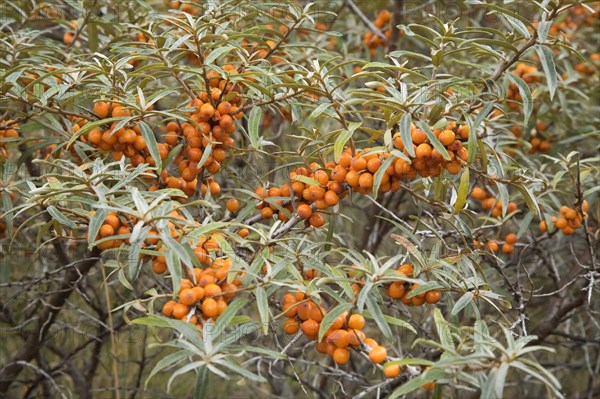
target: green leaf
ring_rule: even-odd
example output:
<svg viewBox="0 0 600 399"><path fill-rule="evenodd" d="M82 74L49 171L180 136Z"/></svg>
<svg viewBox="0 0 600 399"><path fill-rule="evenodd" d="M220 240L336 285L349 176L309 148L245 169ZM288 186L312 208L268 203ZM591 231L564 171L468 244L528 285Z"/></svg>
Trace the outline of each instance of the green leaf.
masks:
<svg viewBox="0 0 600 399"><path fill-rule="evenodd" d="M406 150L410 156L410 157L415 158L416 155L412 144L411 127L411 114L407 112L400 118L399 126L402 142Z"/></svg>
<svg viewBox="0 0 600 399"><path fill-rule="evenodd" d="M233 301L229 304L225 311L219 316L214 325L214 331L218 334L222 334L225 328L229 326L230 323L236 315L238 311L246 305L249 300L247 297L238 297Z"/></svg>
<svg viewBox="0 0 600 399"><path fill-rule="evenodd" d="M266 292L263 287L257 287L255 291L255 295L258 309L262 325L263 332L265 335L268 333L269 325L269 313L268 302Z"/></svg>
<svg viewBox="0 0 600 399"><path fill-rule="evenodd" d="M512 74L507 74L508 78L517 86L519 93L522 98L523 109L524 115L524 125L527 125L529 119L532 113L533 109L533 101L529 86L524 80L517 76Z"/></svg>
<svg viewBox="0 0 600 399"><path fill-rule="evenodd" d="M205 365L199 368L194 391L194 399L204 399L208 398L208 387L209 383L208 378L209 374L208 369Z"/></svg>
<svg viewBox="0 0 600 399"><path fill-rule="evenodd" d="M436 369L432 369L410 380L406 383L402 385L391 394L388 398L390 399L394 399L407 394L418 389L426 383L438 380L445 377L446 373L442 370Z"/></svg>
<svg viewBox="0 0 600 399"><path fill-rule="evenodd" d="M384 315L380 307L372 295L368 295L365 302L368 310L375 321L377 325L384 335L387 338L391 340L393 337L391 330L388 324L385 319Z"/></svg>
<svg viewBox="0 0 600 399"><path fill-rule="evenodd" d="M100 229L109 212L107 209L98 209L92 216L90 219L88 233L88 245L95 241L95 237L97 236Z"/></svg>
<svg viewBox="0 0 600 399"><path fill-rule="evenodd" d="M451 314L453 317L470 303L473 301L473 295L470 291L466 291L461 297L455 304L452 309Z"/></svg>
<svg viewBox="0 0 600 399"><path fill-rule="evenodd" d="M316 342L321 342L325 333L331 326L337 318L345 312L351 309L354 306L350 303L343 303L338 305L325 315L325 316L320 324L318 336L318 341Z"/></svg>
<svg viewBox="0 0 600 399"><path fill-rule="evenodd" d="M320 186L320 183L316 181L316 180L306 176L300 175L296 175L293 179L293 180L301 182L308 185L315 186Z"/></svg>
<svg viewBox="0 0 600 399"><path fill-rule="evenodd" d="M380 187L383 176L388 168L392 163L395 159L392 155L385 160L377 171L374 176L373 189L372 193L375 200L376 199L377 199L378 192Z"/></svg>
<svg viewBox="0 0 600 399"><path fill-rule="evenodd" d="M263 114L263 111L260 107L256 106L251 109L248 119L248 132L252 147L258 150L259 146L258 143L259 133L259 129Z"/></svg>
<svg viewBox="0 0 600 399"><path fill-rule="evenodd" d="M141 121L139 125L142 136L143 137L151 155L155 162L159 173L162 171L162 162L158 148L156 138L153 132L147 124L148 123Z"/></svg>
<svg viewBox="0 0 600 399"><path fill-rule="evenodd" d="M223 46L211 51L204 61L205 64L211 64L219 57L224 54L229 52L234 49L236 49L236 47L229 45L227 46Z"/></svg>
<svg viewBox="0 0 600 399"><path fill-rule="evenodd" d="M449 324L444 318L439 308L434 308L434 320L439 340L443 347L453 350L454 348L454 344L450 329Z"/></svg>
<svg viewBox="0 0 600 399"><path fill-rule="evenodd" d="M520 192L524 198L528 207L536 216L540 216L540 210L537 201L536 201L534 196L530 190L530 189L520 184L514 184L515 188L520 191Z"/></svg>
<svg viewBox="0 0 600 399"><path fill-rule="evenodd" d="M468 168L464 168L461 176L459 188L457 193L457 197L456 201L454 205L454 212L455 214L462 210L466 202L469 191L470 181L470 173Z"/></svg>
<svg viewBox="0 0 600 399"><path fill-rule="evenodd" d="M355 130L362 125L362 122L350 122L348 125L348 129L342 130L336 139L334 146L334 158L335 162L339 162L340 157L347 142L352 136Z"/></svg>
<svg viewBox="0 0 600 399"><path fill-rule="evenodd" d="M65 226L69 227L73 229L77 228L77 224L68 218L55 207L55 206L52 205L47 208L48 213L51 215L53 219L57 221L61 224Z"/></svg>
<svg viewBox="0 0 600 399"><path fill-rule="evenodd" d="M550 99L553 99L557 86L557 74L552 52L550 49L545 46L539 44L534 47L539 57L546 76L548 88L550 93Z"/></svg>

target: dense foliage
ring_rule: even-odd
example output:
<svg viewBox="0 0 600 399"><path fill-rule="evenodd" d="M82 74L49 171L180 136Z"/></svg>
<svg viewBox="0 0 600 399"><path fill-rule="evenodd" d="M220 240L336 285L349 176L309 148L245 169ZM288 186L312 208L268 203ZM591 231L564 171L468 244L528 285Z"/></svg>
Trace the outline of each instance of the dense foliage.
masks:
<svg viewBox="0 0 600 399"><path fill-rule="evenodd" d="M1 5L0 64L0 319L4 344L0 352L0 397L400 397L471 398L600 396L599 243L599 1L427 1L182 1L8 1Z"/></svg>

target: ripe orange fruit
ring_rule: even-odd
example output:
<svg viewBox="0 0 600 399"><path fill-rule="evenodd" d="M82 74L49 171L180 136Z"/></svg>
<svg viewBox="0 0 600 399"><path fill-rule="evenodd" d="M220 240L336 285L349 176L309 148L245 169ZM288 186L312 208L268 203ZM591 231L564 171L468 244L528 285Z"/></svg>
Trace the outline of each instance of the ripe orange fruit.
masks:
<svg viewBox="0 0 600 399"><path fill-rule="evenodd" d="M564 218L560 217L562 218L557 219L556 222L554 222L555 227L559 229L563 229L567 227L568 227L568 221Z"/></svg>
<svg viewBox="0 0 600 399"><path fill-rule="evenodd" d="M306 204L302 204L297 207L297 212L298 216L304 219L308 219L312 214L312 210L310 206Z"/></svg>
<svg viewBox="0 0 600 399"><path fill-rule="evenodd" d="M331 332L326 338L327 341L330 342L335 345L339 348L344 348L348 346L349 344L349 335L348 331L342 329L338 329Z"/></svg>
<svg viewBox="0 0 600 399"><path fill-rule="evenodd" d="M349 319L348 322L348 328L359 330L363 329L366 323L365 319L362 315L358 314L352 314Z"/></svg>
<svg viewBox="0 0 600 399"><path fill-rule="evenodd" d="M348 362L350 357L350 353L348 349L344 348L339 348L339 347L334 350L333 355L333 359L337 365L344 365Z"/></svg>
<svg viewBox="0 0 600 399"><path fill-rule="evenodd" d="M451 144L455 141L456 137L455 133L451 130L443 130L438 137L439 141L445 146L449 146Z"/></svg>
<svg viewBox="0 0 600 399"><path fill-rule="evenodd" d="M109 214L106 218L105 220L105 224L111 225L114 230L120 229L119 228L121 223L120 220L117 215L113 214Z"/></svg>
<svg viewBox="0 0 600 399"><path fill-rule="evenodd" d="M441 297L441 293L439 291L435 290L430 290L432 291L428 291L425 295L425 301L430 304L434 304L440 301Z"/></svg>
<svg viewBox="0 0 600 399"><path fill-rule="evenodd" d="M185 317L186 317L189 312L189 307L183 304L179 303L174 306L172 314L172 317L177 319L181 319Z"/></svg>
<svg viewBox="0 0 600 399"><path fill-rule="evenodd" d="M401 282L397 281L392 283L389 287L388 292L387 292L390 297L394 299L399 299L403 297L405 293L404 284Z"/></svg>
<svg viewBox="0 0 600 399"><path fill-rule="evenodd" d="M185 305L190 305L194 304L196 300L196 296L193 291L190 288L186 288L179 292L179 302Z"/></svg>
<svg viewBox="0 0 600 399"><path fill-rule="evenodd" d="M400 373L401 369L399 365L387 365L383 367L384 375L388 378L393 378L397 377Z"/></svg>
<svg viewBox="0 0 600 399"><path fill-rule="evenodd" d="M369 357L372 362L378 364L382 363L387 357L387 350L382 346L375 346L369 353Z"/></svg>
<svg viewBox="0 0 600 399"><path fill-rule="evenodd" d="M154 262L153 260L152 266L153 272L155 272L157 274L162 274L166 272L167 268L167 267L166 263L162 263L155 260Z"/></svg>
<svg viewBox="0 0 600 399"><path fill-rule="evenodd" d="M176 302L172 300L170 300L163 305L162 311L163 315L167 317L171 317L172 314L175 306L176 304Z"/></svg>
<svg viewBox="0 0 600 399"><path fill-rule="evenodd" d="M362 173L359 177L359 186L363 188L369 189L373 187L373 176L371 173L365 172L366 173Z"/></svg>
<svg viewBox="0 0 600 399"><path fill-rule="evenodd" d="M206 298L202 303L202 307L201 305L203 315L209 318L214 318L218 316L218 305L216 300L212 298Z"/></svg>
<svg viewBox="0 0 600 399"><path fill-rule="evenodd" d="M351 168L355 171L361 171L367 168L367 160L364 158L360 157L356 157L352 159L351 164Z"/></svg>
<svg viewBox="0 0 600 399"><path fill-rule="evenodd" d="M422 159L431 157L432 151L432 149L430 145L426 143L425 143L418 145L416 151L416 157Z"/></svg>
<svg viewBox="0 0 600 399"><path fill-rule="evenodd" d="M237 199L233 198L232 198L228 200L226 204L226 208L229 212L234 213L238 211L239 207L239 203Z"/></svg>
<svg viewBox="0 0 600 399"><path fill-rule="evenodd" d="M273 217L273 211L270 207L266 207L261 210L261 215L263 219L269 219Z"/></svg>
<svg viewBox="0 0 600 399"><path fill-rule="evenodd" d="M106 118L109 116L110 110L110 103L106 102L96 102L93 109L94 113L102 119Z"/></svg>
<svg viewBox="0 0 600 399"><path fill-rule="evenodd" d="M334 206L339 202L339 198L337 193L331 190L329 190L324 194L324 199L325 203L329 206Z"/></svg>
<svg viewBox="0 0 600 399"><path fill-rule="evenodd" d="M284 324L283 329L286 334L290 335L294 334L298 332L300 328L300 325L298 321L294 318L289 318Z"/></svg>
<svg viewBox="0 0 600 399"><path fill-rule="evenodd" d="M205 121L207 121L211 119L214 115L215 110L213 106L209 103L206 103L201 106L200 111L199 113L201 118Z"/></svg>
<svg viewBox="0 0 600 399"><path fill-rule="evenodd" d="M197 286L191 289L194 295L195 299L195 301L198 301L204 298L205 294L204 288Z"/></svg>
<svg viewBox="0 0 600 399"><path fill-rule="evenodd" d="M414 268L412 265L408 264L404 264L400 266L397 271L400 273L404 274L406 276L412 276L414 272Z"/></svg>
<svg viewBox="0 0 600 399"><path fill-rule="evenodd" d="M309 219L310 225L317 228L323 226L325 222L325 220L323 216L319 213L315 213L311 215Z"/></svg>
<svg viewBox="0 0 600 399"><path fill-rule="evenodd" d="M478 200L484 200L486 197L487 199L487 194L486 190L480 187L474 187L471 193L471 197Z"/></svg>
<svg viewBox="0 0 600 399"><path fill-rule="evenodd" d="M488 241L486 245L486 249L491 252L496 252L499 250L499 246L495 241L491 240L489 241Z"/></svg>
<svg viewBox="0 0 600 399"><path fill-rule="evenodd" d="M502 247L502 252L506 254L511 254L514 252L514 248L513 244L511 244L507 242L508 243L503 244Z"/></svg>
<svg viewBox="0 0 600 399"><path fill-rule="evenodd" d="M216 295L222 292L222 290L220 286L214 283L210 283L212 284L207 284L204 288L204 292L206 297L211 297Z"/></svg>
<svg viewBox="0 0 600 399"><path fill-rule="evenodd" d="M357 346L362 344L361 343L365 341L366 337L366 335L360 330L348 329L349 336L349 344L353 346Z"/></svg>
<svg viewBox="0 0 600 399"><path fill-rule="evenodd" d="M517 235L514 233L510 233L506 235L505 239L506 243L511 244L515 244L517 241Z"/></svg>
<svg viewBox="0 0 600 399"><path fill-rule="evenodd" d="M100 229L100 231L99 233L101 237L106 237L114 235L114 228L109 224L103 224Z"/></svg>
<svg viewBox="0 0 600 399"><path fill-rule="evenodd" d="M319 323L313 320L309 319L303 322L301 327L304 334L310 339L316 339L318 335L319 327Z"/></svg>

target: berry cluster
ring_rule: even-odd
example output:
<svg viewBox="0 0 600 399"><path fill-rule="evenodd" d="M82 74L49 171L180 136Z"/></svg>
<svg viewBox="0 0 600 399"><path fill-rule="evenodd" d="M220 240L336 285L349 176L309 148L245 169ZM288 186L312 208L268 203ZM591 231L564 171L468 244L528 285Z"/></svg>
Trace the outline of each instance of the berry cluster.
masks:
<svg viewBox="0 0 600 399"><path fill-rule="evenodd" d="M552 149L552 142L548 139L548 135L546 132L548 126L542 121L538 120L535 125L535 129L530 132L530 137L529 142L531 146L528 153L549 153ZM511 131L515 137L520 138L523 136L523 127L516 125L511 128Z"/></svg>
<svg viewBox="0 0 600 399"><path fill-rule="evenodd" d="M374 364L379 364L385 361L387 357L387 350L371 338L367 338L363 331L366 321L362 315L345 312L337 318L324 334L323 340L317 343L316 348L318 352L329 355L338 365L344 365L350 360L350 347L363 348L367 352L370 359ZM317 340L321 322L327 313L325 309L306 297L303 292L297 292L293 295L289 293L284 295L281 302L281 306L285 316L288 318L284 324L283 329L286 334L294 334L301 330L306 337L311 340ZM384 369L385 375L390 378L396 377L400 371L400 366Z"/></svg>
<svg viewBox="0 0 600 399"><path fill-rule="evenodd" d="M296 207L296 213L300 218L305 219L314 227L321 227L325 222L322 214L318 212L336 205L350 190L363 194L372 193L376 174L388 158L395 156L390 152L375 152L368 148L353 154L351 148L345 148L338 163L331 161L326 163L324 167L317 163L311 163L308 168L304 167L295 168L289 175L290 182L278 187L265 188L259 187L254 191L261 201L257 206L263 218L268 220L277 212L279 220L286 221L293 212L293 201ZM394 191L400 189L400 181L413 179L418 175L422 177L437 176L445 169L452 174L460 173L463 163L468 159L468 151L463 145L461 139L468 139L468 128L451 122L445 129L436 129L433 133L446 149L451 161L446 161L438 150L432 147L425 132L412 125L411 136L415 157L410 161L398 157L388 166L381 176L379 192ZM394 137L394 146L410 157L398 132Z"/></svg>
<svg viewBox="0 0 600 399"><path fill-rule="evenodd" d="M97 235L96 240L108 238L114 236L128 235L131 234L131 229L128 222L123 220L115 213L111 212L106 217ZM124 242L129 245L129 238L113 238L115 239L106 240L98 243L98 248L102 249L117 248Z"/></svg>
<svg viewBox="0 0 600 399"><path fill-rule="evenodd" d="M502 217L502 202L494 197L488 195L488 191L484 188L475 186L472 190L470 195L473 199L481 201L481 207L486 210L491 210L491 215L495 217ZM511 213L517 210L518 208L517 204L510 200L507 206L507 213Z"/></svg>
<svg viewBox="0 0 600 399"><path fill-rule="evenodd" d="M505 235L504 242L501 247L499 243L495 240L488 240L484 243L480 240L474 240L473 243L474 248L480 249L484 248L488 251L494 253L498 252L501 248L502 252L506 254L512 254L514 251L514 246L518 240L517 234L513 233L509 233Z"/></svg>
<svg viewBox="0 0 600 399"><path fill-rule="evenodd" d="M385 287L385 292L387 296L393 299L400 299L406 305L422 306L425 303L434 304L440 301L441 297L441 293L437 290L430 290L420 293L409 298L409 294L418 288L419 284L416 283L412 285L403 281L396 281ZM414 267L409 264L403 264L395 271L405 277L411 277L414 272Z"/></svg>
<svg viewBox="0 0 600 399"><path fill-rule="evenodd" d="M2 139L13 139L19 136L18 130L19 126L18 123L13 122L13 120L2 120L0 123L0 158L4 158L8 157L8 153L5 147L6 143L8 143Z"/></svg>
<svg viewBox="0 0 600 399"><path fill-rule="evenodd" d="M177 300L170 300L163 305L162 312L166 317L183 320L202 328L202 320L215 319L227 309L229 302L235 298L237 289L242 283L240 279L236 278L230 283L227 282L227 276L232 263L230 258L217 258L210 267L204 269L194 268L192 273L195 280L183 279L179 290Z"/></svg>
<svg viewBox="0 0 600 399"><path fill-rule="evenodd" d="M555 228L561 230L564 235L572 235L578 228L582 226L583 220L587 215L586 213L589 206L587 201L583 200L581 207L583 214L576 209L576 207L572 208L564 205L560 208L558 217L554 216L551 219ZM547 224L543 219L539 224L539 229L543 232L547 231Z"/></svg>
<svg viewBox="0 0 600 399"><path fill-rule="evenodd" d="M374 22L375 27L382 31L388 41L391 37L392 29L390 25L392 15L389 10L384 10L380 11L377 17ZM369 49L371 56L375 56L376 51L379 46L385 46L385 40L369 30L365 33L364 38L364 43ZM383 31L383 28L387 26L387 30Z"/></svg>

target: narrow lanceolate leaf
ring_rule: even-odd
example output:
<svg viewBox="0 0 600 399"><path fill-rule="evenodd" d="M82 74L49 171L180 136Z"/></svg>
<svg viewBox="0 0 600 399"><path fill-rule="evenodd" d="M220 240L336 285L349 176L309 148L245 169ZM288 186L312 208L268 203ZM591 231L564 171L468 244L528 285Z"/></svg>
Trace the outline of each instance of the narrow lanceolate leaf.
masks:
<svg viewBox="0 0 600 399"><path fill-rule="evenodd" d="M454 205L454 212L455 214L462 210L466 202L469 191L470 179L469 172L469 168L464 168L460 181L459 189L458 189L456 201Z"/></svg>
<svg viewBox="0 0 600 399"><path fill-rule="evenodd" d="M530 89L528 85L524 80L519 77L512 74L507 74L508 78L516 85L520 95L522 99L524 118L524 125L527 125L530 116L533 110L533 101Z"/></svg>
<svg viewBox="0 0 600 399"><path fill-rule="evenodd" d="M257 287L255 291L255 295L257 303L259 313L261 320L263 332L265 335L268 333L269 325L269 313L267 297L266 290L262 287Z"/></svg>
<svg viewBox="0 0 600 399"><path fill-rule="evenodd" d="M155 162L159 172L159 174L162 169L162 162L158 148L156 138L153 132L147 124L147 123L142 121L139 124L142 136L144 139L150 153Z"/></svg>
<svg viewBox="0 0 600 399"><path fill-rule="evenodd" d="M519 184L515 184L514 187L521 192L521 193L525 200L528 207L536 216L540 214L540 210L537 202L532 192L528 188L523 185Z"/></svg>
<svg viewBox="0 0 600 399"><path fill-rule="evenodd" d="M77 228L77 224L71 220L62 213L55 207L50 205L47 209L48 213L52 216L53 219L57 221L61 224L65 226L69 227L73 229Z"/></svg>
<svg viewBox="0 0 600 399"><path fill-rule="evenodd" d="M414 149L412 145L411 126L411 114L407 112L402 117L399 124L400 131L402 143L403 143L409 155L413 158L416 156Z"/></svg>
<svg viewBox="0 0 600 399"><path fill-rule="evenodd" d="M473 294L469 291L468 291L463 294L461 298L457 301L452 309L451 314L453 316L457 314L470 303L472 302L473 298Z"/></svg>
<svg viewBox="0 0 600 399"><path fill-rule="evenodd" d="M387 169L392 163L395 159L392 155L385 160L377 171L374 176L373 189L373 196L376 200L383 176Z"/></svg>
<svg viewBox="0 0 600 399"><path fill-rule="evenodd" d="M430 128L426 123L422 121L418 121L417 124L426 134L433 146L442 156L445 160L450 161L450 157L447 150L434 134Z"/></svg>
<svg viewBox="0 0 600 399"><path fill-rule="evenodd" d="M257 106L254 106L251 111L248 118L248 132L252 147L256 149L258 148L259 129L263 114L263 112L261 108Z"/></svg>
<svg viewBox="0 0 600 399"><path fill-rule="evenodd" d="M454 348L454 344L449 325L451 325L444 318L439 308L434 308L434 320L436 328L437 333L441 344L446 348L453 350Z"/></svg>
<svg viewBox="0 0 600 399"><path fill-rule="evenodd" d="M236 47L229 45L227 46L221 47L214 50L207 56L205 60L205 64L210 64L223 54L227 53L236 48Z"/></svg>
<svg viewBox="0 0 600 399"><path fill-rule="evenodd" d="M194 399L203 399L208 398L208 380L209 372L207 367L203 366L199 368L194 391Z"/></svg>
<svg viewBox="0 0 600 399"><path fill-rule="evenodd" d="M547 83L550 94L550 98L553 99L557 86L557 74L555 65L552 53L550 49L545 46L541 45L536 45L535 50L539 57L547 79Z"/></svg>
<svg viewBox="0 0 600 399"><path fill-rule="evenodd" d="M348 129L342 131L338 136L334 144L334 156L335 162L339 162L342 153L345 146L348 141L352 136L355 130L362 125L362 122L352 122L348 124Z"/></svg>
<svg viewBox="0 0 600 399"><path fill-rule="evenodd" d="M97 235L108 214L109 213L107 209L98 209L92 216L90 219L88 233L88 244L92 243Z"/></svg>
<svg viewBox="0 0 600 399"><path fill-rule="evenodd" d="M248 303L249 299L245 297L238 297L228 305L227 309L219 316L214 326L214 330L217 334L221 334L224 330L230 323L236 315L238 311L244 307Z"/></svg>
<svg viewBox="0 0 600 399"><path fill-rule="evenodd" d="M387 339L392 339L392 333L390 328L378 304L375 300L371 294L366 299L366 305L371 315L374 319L377 325Z"/></svg>
<svg viewBox="0 0 600 399"><path fill-rule="evenodd" d="M351 309L353 305L350 303L343 303L338 305L334 308L328 313L326 315L323 319L320 325L319 329L318 338L318 343L322 340L325 333L331 326L337 318L345 312Z"/></svg>
<svg viewBox="0 0 600 399"><path fill-rule="evenodd" d="M394 399L405 395L422 387L426 383L440 379L445 377L447 375L443 370L433 369L421 374L421 375L410 380L406 383L402 385L392 393L389 397L389 399Z"/></svg>

